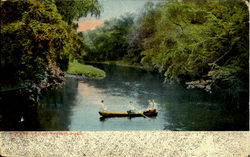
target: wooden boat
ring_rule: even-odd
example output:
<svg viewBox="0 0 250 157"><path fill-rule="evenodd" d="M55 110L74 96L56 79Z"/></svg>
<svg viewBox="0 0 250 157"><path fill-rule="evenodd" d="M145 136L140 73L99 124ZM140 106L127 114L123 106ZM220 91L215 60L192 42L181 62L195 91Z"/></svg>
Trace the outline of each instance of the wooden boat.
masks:
<svg viewBox="0 0 250 157"><path fill-rule="evenodd" d="M158 112L157 114L156 109L152 109L150 110L142 112L144 113L139 112L135 113L121 112L99 112L99 114L103 117L146 117L144 116L150 117L157 116Z"/></svg>

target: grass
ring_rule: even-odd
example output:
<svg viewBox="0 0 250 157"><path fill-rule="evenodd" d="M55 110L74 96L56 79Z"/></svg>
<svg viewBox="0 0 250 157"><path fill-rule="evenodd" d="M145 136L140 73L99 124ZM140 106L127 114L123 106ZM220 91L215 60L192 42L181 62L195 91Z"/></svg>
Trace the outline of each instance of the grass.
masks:
<svg viewBox="0 0 250 157"><path fill-rule="evenodd" d="M75 60L73 62L69 62L69 65L67 73L77 75L85 75L87 77L101 79L105 77L106 77L106 73L102 70L94 67L90 65L86 65L79 63Z"/></svg>
<svg viewBox="0 0 250 157"><path fill-rule="evenodd" d="M153 71L153 68L152 67L142 66L141 64L137 63L132 63L128 61L125 59L121 60L109 61L91 61L87 63L97 63L108 64L112 64L120 66L127 67L137 68L149 71Z"/></svg>
<svg viewBox="0 0 250 157"><path fill-rule="evenodd" d="M89 61L89 63L97 63L108 64L112 64L125 67L129 67L142 69L150 71L152 70L152 68L150 69L146 67L140 63L138 63L136 62L136 58L132 58L124 57L122 59L109 61Z"/></svg>

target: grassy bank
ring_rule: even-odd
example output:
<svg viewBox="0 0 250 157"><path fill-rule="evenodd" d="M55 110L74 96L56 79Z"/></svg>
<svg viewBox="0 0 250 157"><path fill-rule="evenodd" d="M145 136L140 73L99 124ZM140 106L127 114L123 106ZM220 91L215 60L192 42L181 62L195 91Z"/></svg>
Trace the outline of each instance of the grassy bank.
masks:
<svg viewBox="0 0 250 157"><path fill-rule="evenodd" d="M87 77L101 79L105 77L106 77L106 75L104 71L100 69L94 67L90 65L86 65L78 63L75 59L74 61L69 63L69 65L67 73L77 75L85 75Z"/></svg>
<svg viewBox="0 0 250 157"><path fill-rule="evenodd" d="M85 63L98 63L107 64L111 64L120 66L127 67L137 68L145 70L152 71L153 69L152 67L146 66L139 63L133 63L127 59L122 59L122 60L106 61L89 61Z"/></svg>

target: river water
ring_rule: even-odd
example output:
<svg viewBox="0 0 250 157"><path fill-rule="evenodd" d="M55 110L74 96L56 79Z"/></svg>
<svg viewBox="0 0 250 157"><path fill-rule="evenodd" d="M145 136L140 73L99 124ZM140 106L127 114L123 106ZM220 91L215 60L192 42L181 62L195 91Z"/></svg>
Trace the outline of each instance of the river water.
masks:
<svg viewBox="0 0 250 157"><path fill-rule="evenodd" d="M167 85L163 83L163 79L159 74L134 68L122 67L114 65L97 64L96 66L106 71L106 78L101 80L87 79L78 80L74 78L67 78L66 85L61 88L44 95L41 100L41 104L39 108L40 130L69 130L82 131L113 130L185 130L194 131L201 130L205 131L216 130L248 130L248 116L235 109L233 110L227 107L223 104L223 100L197 90L187 90L181 87ZM127 111L127 106L130 100L134 103L137 108L142 110L147 108L148 100L154 99L157 104L158 116L154 118L145 118L141 117L133 118L112 118L100 119L98 112L101 108L101 100L103 100L109 111Z"/></svg>

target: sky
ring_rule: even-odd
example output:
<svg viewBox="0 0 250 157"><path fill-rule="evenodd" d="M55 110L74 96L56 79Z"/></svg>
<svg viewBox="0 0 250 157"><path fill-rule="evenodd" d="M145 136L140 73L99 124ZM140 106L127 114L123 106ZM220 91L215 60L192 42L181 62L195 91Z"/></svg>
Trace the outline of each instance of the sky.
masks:
<svg viewBox="0 0 250 157"><path fill-rule="evenodd" d="M80 22L87 19L90 20L95 19L103 21L112 19L113 18L118 18L122 15L126 15L127 13L131 13L136 15L142 11L144 5L149 1L155 3L160 2L157 0L100 0L100 4L102 5L103 10L99 18L89 16L82 18L79 19Z"/></svg>

